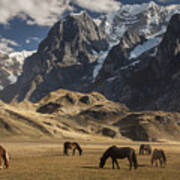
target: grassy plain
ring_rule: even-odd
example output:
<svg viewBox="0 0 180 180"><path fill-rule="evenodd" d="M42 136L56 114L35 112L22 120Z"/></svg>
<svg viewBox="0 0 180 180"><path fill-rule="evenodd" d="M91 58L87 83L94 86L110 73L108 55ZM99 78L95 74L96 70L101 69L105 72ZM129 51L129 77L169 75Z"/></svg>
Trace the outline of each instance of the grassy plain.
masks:
<svg viewBox="0 0 180 180"><path fill-rule="evenodd" d="M153 149L156 148L163 148L167 156L167 167L163 168L158 167L158 168L150 166L150 155L138 156L139 142L127 142L129 143L115 141L117 142L110 141L102 143L102 141L84 141L80 142L81 146L84 149L82 157L77 154L74 156L69 155L68 157L63 156L63 141L27 141L15 141L1 141L1 143L8 151L11 157L11 167L7 169L0 170L0 180L170 180L174 179L176 180L180 179L180 144L170 143L157 143L151 144ZM109 158L104 169L98 169L99 159L104 151L111 145L126 146L130 146L135 148L137 154L138 162L140 166L137 170L128 171L129 165L127 159L120 160L118 161L120 165L121 169L111 169L112 164Z"/></svg>

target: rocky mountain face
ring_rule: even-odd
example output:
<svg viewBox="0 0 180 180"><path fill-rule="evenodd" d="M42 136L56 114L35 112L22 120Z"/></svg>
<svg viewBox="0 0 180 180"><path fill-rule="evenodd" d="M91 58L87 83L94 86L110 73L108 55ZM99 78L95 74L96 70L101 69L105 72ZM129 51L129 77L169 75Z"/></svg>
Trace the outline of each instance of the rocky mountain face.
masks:
<svg viewBox="0 0 180 180"><path fill-rule="evenodd" d="M178 82L179 34L178 30L179 14L174 15L169 22L170 17L176 12L179 12L178 7L173 6L163 7L156 5L153 1L147 4L130 6L126 5L122 6L120 10L102 18L102 23L98 27L87 13L73 14L61 20L54 25L48 34L47 38L41 42L37 52L27 59L23 67L23 72L16 83L9 86L0 92L0 98L8 103L13 100L22 101L26 99L36 103L50 92L62 88L84 92L97 90L102 93L109 99L124 103L133 110L148 109L157 109L179 111L178 100L174 97L178 96Z"/></svg>
<svg viewBox="0 0 180 180"><path fill-rule="evenodd" d="M21 74L23 65L26 58L34 53L34 51L24 51L20 52L16 52L9 54L10 55L1 52L0 55L0 88L1 90L5 87L16 82L18 76Z"/></svg>
<svg viewBox="0 0 180 180"><path fill-rule="evenodd" d="M99 52L107 50L108 46L106 39L106 35L101 31L88 14L84 12L78 14L72 14L61 20L54 25L48 34L47 38L40 43L37 53L26 59L26 61L23 67L23 73L19 78L16 84L12 85L10 90L5 89L1 94L2 99L6 101L11 101L15 96L19 102L26 98L31 101L36 102L46 95L50 92L57 89L62 88L76 90L83 89L87 81L91 81L91 79L94 67L95 66L97 57L94 56L94 52L99 53Z"/></svg>
<svg viewBox="0 0 180 180"><path fill-rule="evenodd" d="M179 94L178 89L180 84L179 81L179 40L180 36L179 26L180 14L175 14L171 19L168 26L167 31L164 36L157 48L153 49L153 48L146 52L142 54L126 65L117 65L117 62L123 64L122 55L120 59L116 54L118 52L125 51L121 46L123 39L121 41L117 46L113 48L107 57L104 64L102 69L97 78L96 85L96 89L101 92L107 97L116 101L119 101L126 104L129 107L134 110L145 109L152 109L156 110L159 109L169 111L180 111L179 103ZM129 58L125 58L126 60Z"/></svg>

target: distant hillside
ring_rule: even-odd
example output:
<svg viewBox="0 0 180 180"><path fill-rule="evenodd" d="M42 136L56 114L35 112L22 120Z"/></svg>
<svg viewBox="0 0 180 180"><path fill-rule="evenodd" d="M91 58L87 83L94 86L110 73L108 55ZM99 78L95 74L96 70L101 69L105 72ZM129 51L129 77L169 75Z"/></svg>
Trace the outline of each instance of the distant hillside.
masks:
<svg viewBox="0 0 180 180"><path fill-rule="evenodd" d="M152 112L138 112L134 113L129 111L127 107L121 104L110 101L100 94L96 92L85 94L60 89L51 93L35 104L25 101L19 104L15 103L9 104L0 103L0 137L3 138L13 137L26 138L76 138L84 138L86 139L107 137L109 138L148 141L156 141L179 140L180 130L180 113Z"/></svg>

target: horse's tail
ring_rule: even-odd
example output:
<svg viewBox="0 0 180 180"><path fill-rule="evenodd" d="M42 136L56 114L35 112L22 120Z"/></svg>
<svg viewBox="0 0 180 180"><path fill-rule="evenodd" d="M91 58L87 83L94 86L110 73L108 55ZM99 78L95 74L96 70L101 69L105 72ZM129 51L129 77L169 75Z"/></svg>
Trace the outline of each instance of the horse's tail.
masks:
<svg viewBox="0 0 180 180"><path fill-rule="evenodd" d="M138 164L136 155L135 151L133 151L132 158L132 159L134 163L134 168L137 169L138 168Z"/></svg>
<svg viewBox="0 0 180 180"><path fill-rule="evenodd" d="M151 166L153 166L154 158L154 156L152 154L151 160L150 164L151 162Z"/></svg>
<svg viewBox="0 0 180 180"><path fill-rule="evenodd" d="M165 154L163 150L161 150L162 157L163 159L165 164L167 164L167 159Z"/></svg>
<svg viewBox="0 0 180 180"><path fill-rule="evenodd" d="M140 145L139 151L139 155L143 154L142 153L142 145Z"/></svg>
<svg viewBox="0 0 180 180"><path fill-rule="evenodd" d="M149 154L153 153L152 152L152 148L150 146L149 148Z"/></svg>
<svg viewBox="0 0 180 180"><path fill-rule="evenodd" d="M77 149L78 149L79 153L79 155L82 155L82 149L78 143L73 143L75 144Z"/></svg>

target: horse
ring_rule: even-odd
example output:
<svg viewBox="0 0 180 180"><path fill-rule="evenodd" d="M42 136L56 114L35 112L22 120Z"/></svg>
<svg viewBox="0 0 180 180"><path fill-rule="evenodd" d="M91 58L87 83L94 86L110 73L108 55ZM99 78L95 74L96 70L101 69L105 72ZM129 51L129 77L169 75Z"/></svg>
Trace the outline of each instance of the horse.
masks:
<svg viewBox="0 0 180 180"><path fill-rule="evenodd" d="M145 154L146 151L148 153L146 154L151 154L152 150L150 145L148 144L141 144L139 150L139 155Z"/></svg>
<svg viewBox="0 0 180 180"><path fill-rule="evenodd" d="M4 164L7 169L10 165L10 163L9 156L6 150L0 145L0 169L3 169L3 165L2 160L4 161Z"/></svg>
<svg viewBox="0 0 180 180"><path fill-rule="evenodd" d="M76 148L79 152L79 155L82 155L82 151L83 153L82 149L78 143L74 142L65 142L64 145L64 155L68 155L68 149L72 149L73 151L72 150L72 155L75 155Z"/></svg>
<svg viewBox="0 0 180 180"><path fill-rule="evenodd" d="M133 169L132 168L133 163L134 165L134 169L137 169L138 167L137 159L136 156L135 151L134 149L129 147L125 147L119 148L115 146L112 146L106 150L100 159L99 168L103 168L107 159L110 157L111 157L112 161L112 169L114 169L114 162L119 170L120 168L120 167L117 160L118 159L128 158L129 162L129 170Z"/></svg>
<svg viewBox="0 0 180 180"><path fill-rule="evenodd" d="M163 150L161 149L154 149L151 160L151 165L153 166L155 160L156 166L157 168L158 164L158 159L159 161L159 163L162 168L164 164L164 168L167 164L167 161L166 156Z"/></svg>

